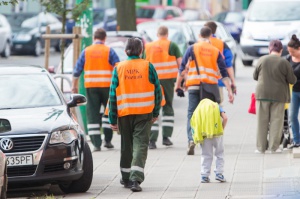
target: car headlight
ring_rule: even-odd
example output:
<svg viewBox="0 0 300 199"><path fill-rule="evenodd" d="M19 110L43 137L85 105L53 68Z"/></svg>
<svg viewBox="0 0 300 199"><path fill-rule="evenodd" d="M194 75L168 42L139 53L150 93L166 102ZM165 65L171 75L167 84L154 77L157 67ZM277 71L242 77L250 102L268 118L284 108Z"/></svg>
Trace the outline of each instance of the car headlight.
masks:
<svg viewBox="0 0 300 199"><path fill-rule="evenodd" d="M246 39L253 39L253 37L251 33L249 32L243 31L242 33L242 37Z"/></svg>
<svg viewBox="0 0 300 199"><path fill-rule="evenodd" d="M72 142L77 139L78 139L78 135L76 131L71 129L72 130L58 131L52 132L50 140L49 144L50 142L50 144L54 144L63 143L68 144Z"/></svg>
<svg viewBox="0 0 300 199"><path fill-rule="evenodd" d="M33 35L27 34L21 34L17 35L18 36L14 39L16 40L21 41L27 41L31 40L32 36Z"/></svg>

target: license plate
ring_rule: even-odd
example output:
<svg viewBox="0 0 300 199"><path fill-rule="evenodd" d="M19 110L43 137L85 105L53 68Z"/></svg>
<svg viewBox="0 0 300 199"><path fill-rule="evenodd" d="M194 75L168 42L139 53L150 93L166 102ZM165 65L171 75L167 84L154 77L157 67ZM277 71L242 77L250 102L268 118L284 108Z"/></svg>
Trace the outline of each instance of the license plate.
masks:
<svg viewBox="0 0 300 199"><path fill-rule="evenodd" d="M269 54L269 49L267 48L259 48L258 50L259 54Z"/></svg>
<svg viewBox="0 0 300 199"><path fill-rule="evenodd" d="M22 45L20 44L18 44L16 45L15 46L16 49L21 49L22 47Z"/></svg>
<svg viewBox="0 0 300 199"><path fill-rule="evenodd" d="M19 155L17 156L7 156L7 166L17 166L28 165L32 165L33 163L33 159L32 155Z"/></svg>

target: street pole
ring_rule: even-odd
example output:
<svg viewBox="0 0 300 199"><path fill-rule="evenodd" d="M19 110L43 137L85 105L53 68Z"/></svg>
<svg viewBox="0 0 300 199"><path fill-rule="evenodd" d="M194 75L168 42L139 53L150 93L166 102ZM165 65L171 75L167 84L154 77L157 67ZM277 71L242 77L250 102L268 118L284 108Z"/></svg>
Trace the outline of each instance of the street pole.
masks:
<svg viewBox="0 0 300 199"><path fill-rule="evenodd" d="M81 32L84 37L81 41L81 50L85 49L88 46L92 44L93 28L93 9L92 0L89 0L89 4L88 8L84 11L82 13L79 18L76 22L76 26L80 26L81 28ZM83 120L84 128L86 135L87 133L87 125L86 110L86 106L80 106L80 110ZM80 77L79 80L79 93L85 95L86 95L86 91L84 85L84 72L83 72ZM83 0L76 0L76 4L80 4Z"/></svg>
<svg viewBox="0 0 300 199"><path fill-rule="evenodd" d="M167 5L170 6L172 5L172 1L174 0L167 0Z"/></svg>

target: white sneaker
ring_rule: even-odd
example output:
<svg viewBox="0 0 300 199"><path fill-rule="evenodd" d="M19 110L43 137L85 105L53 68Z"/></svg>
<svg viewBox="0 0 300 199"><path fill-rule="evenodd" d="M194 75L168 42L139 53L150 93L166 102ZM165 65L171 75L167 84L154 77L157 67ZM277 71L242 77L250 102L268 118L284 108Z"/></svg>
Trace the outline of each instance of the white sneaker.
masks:
<svg viewBox="0 0 300 199"><path fill-rule="evenodd" d="M255 151L256 154L264 154L264 152L262 152L257 149Z"/></svg>
<svg viewBox="0 0 300 199"><path fill-rule="evenodd" d="M274 151L275 150L271 150L271 152L272 154L277 153L282 153L282 149L278 148L278 149Z"/></svg>

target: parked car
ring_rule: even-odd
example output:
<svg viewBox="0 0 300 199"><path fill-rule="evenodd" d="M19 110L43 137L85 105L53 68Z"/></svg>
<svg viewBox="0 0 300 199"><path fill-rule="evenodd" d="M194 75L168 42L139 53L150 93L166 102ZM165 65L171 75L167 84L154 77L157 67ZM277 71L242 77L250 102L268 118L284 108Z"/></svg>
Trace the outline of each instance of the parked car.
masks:
<svg viewBox="0 0 300 199"><path fill-rule="evenodd" d="M0 150L0 198L2 199L6 199L7 185L8 181L7 172L7 159L4 153ZM2 125L2 122L5 120L0 119L0 133L4 131L6 127ZM4 145L6 144L0 141L0 145Z"/></svg>
<svg viewBox="0 0 300 199"><path fill-rule="evenodd" d="M11 51L12 35L11 27L6 18L4 15L0 14L0 53L1 57L3 57L7 58L10 56L11 52Z"/></svg>
<svg viewBox="0 0 300 199"><path fill-rule="evenodd" d="M175 6L171 6L151 5L146 5L148 6L143 6L139 8L136 12L136 23L138 24L144 22L160 20L177 20L182 21L184 20L181 9Z"/></svg>
<svg viewBox="0 0 300 199"><path fill-rule="evenodd" d="M231 11L229 12L222 12L218 14L213 17L214 20L219 22L223 24L229 31L234 39L238 42L240 42L240 37L242 32L244 20L245 19L244 12L235 12Z"/></svg>
<svg viewBox="0 0 300 199"><path fill-rule="evenodd" d="M66 193L75 192L86 192L89 188L91 184L93 176L93 161L91 152L82 129L78 124L74 115L71 113L70 108L82 105L86 103L86 99L83 95L77 94L72 94L70 101L66 102L62 94L56 85L51 75L43 68L38 66L20 65L0 65L0 91L5 94L0 95L0 111L1 119L7 119L9 130L0 133L0 144L0 149L4 152L7 157L7 172L9 185L15 185L24 186L31 185L58 184L61 190Z"/></svg>
<svg viewBox="0 0 300 199"><path fill-rule="evenodd" d="M288 54L286 47L293 33L300 36L300 0L253 0L250 4L244 24L240 43L242 51L242 61L245 66L252 66L253 60L269 53L268 47L270 40L277 39L281 40L283 47L283 51L282 55L284 56ZM270 8L270 4L272 5Z"/></svg>
<svg viewBox="0 0 300 199"><path fill-rule="evenodd" d="M115 31L117 27L117 22L116 15L117 13L116 8L110 8L106 9L100 8L98 8L93 10L93 27L97 29L98 28L102 28L106 30L107 31Z"/></svg>
<svg viewBox="0 0 300 199"><path fill-rule="evenodd" d="M195 43L196 39L191 28L188 24L184 22L174 21L155 21L151 22L147 22L143 23L137 25L137 31L141 33L143 35L148 38L148 41L153 41L157 40L157 31L159 27L163 25L168 27L169 33L168 38L169 36L169 39L177 44L181 52L184 53L189 45L191 43Z"/></svg>
<svg viewBox="0 0 300 199"><path fill-rule="evenodd" d="M235 61L236 61L237 51L237 47L236 43L234 39L228 31L221 23L217 22L216 21L217 26L216 35L216 37L222 40L222 41L226 43L232 52L233 56L232 65L234 69L235 73L236 72ZM200 33L201 28L203 27L206 22L207 21L197 21L193 22L188 22L188 23L193 30L195 37L199 37L198 36Z"/></svg>
<svg viewBox="0 0 300 199"><path fill-rule="evenodd" d="M42 12L40 13L17 13L7 14L6 16L8 20L11 25L13 33L12 47L12 51L21 54L25 54L29 53L38 56L42 53L42 50L44 46L44 41L40 36L46 32L46 26L50 25L51 33L56 34L61 33L62 24L53 14L47 13ZM54 47L56 51L60 51L60 39L51 39L51 47Z"/></svg>
<svg viewBox="0 0 300 199"><path fill-rule="evenodd" d="M209 11L207 10L191 9L184 9L183 12L183 16L184 20L189 21L208 20L211 19L211 15Z"/></svg>

